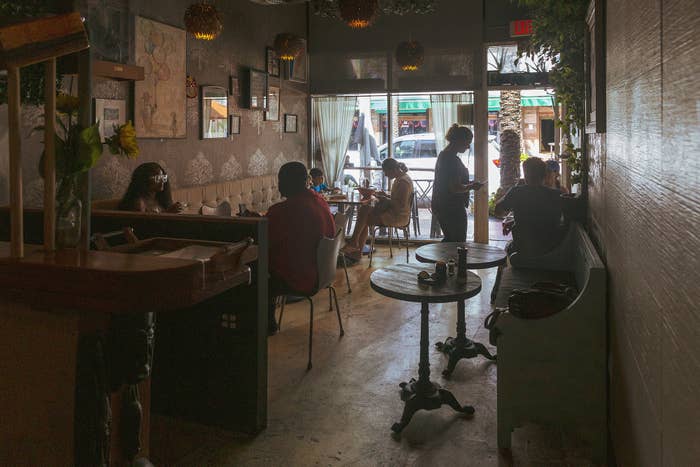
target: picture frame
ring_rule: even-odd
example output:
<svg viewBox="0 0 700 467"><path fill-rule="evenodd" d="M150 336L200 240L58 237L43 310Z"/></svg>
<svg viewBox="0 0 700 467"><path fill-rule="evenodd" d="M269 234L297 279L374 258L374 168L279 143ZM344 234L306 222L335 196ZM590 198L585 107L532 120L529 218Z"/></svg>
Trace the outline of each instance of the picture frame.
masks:
<svg viewBox="0 0 700 467"><path fill-rule="evenodd" d="M295 114L284 114L284 133L297 133L298 129L298 116Z"/></svg>
<svg viewBox="0 0 700 467"><path fill-rule="evenodd" d="M240 128L241 116L239 115L229 115L229 135L233 135L240 134Z"/></svg>
<svg viewBox="0 0 700 467"><path fill-rule="evenodd" d="M266 47L266 71L269 76L274 77L280 77L280 61L275 50L270 47Z"/></svg>
<svg viewBox="0 0 700 467"><path fill-rule="evenodd" d="M230 121L228 111L228 91L225 87L217 86L201 86L200 91L200 139L217 139L226 138L229 134L230 130L229 123Z"/></svg>
<svg viewBox="0 0 700 467"><path fill-rule="evenodd" d="M264 117L266 121L280 121L280 87L269 85L268 88L267 99L268 107L265 113Z"/></svg>
<svg viewBox="0 0 700 467"><path fill-rule="evenodd" d="M101 141L104 142L108 138L114 135L114 126L120 126L126 123L127 119L126 110L126 100L93 98L93 108L95 117L95 121L99 123L98 127Z"/></svg>
<svg viewBox="0 0 700 467"><path fill-rule="evenodd" d="M228 90L229 94L234 100L235 101L239 95L240 91L239 86L239 82L238 77L234 76L229 76L229 81Z"/></svg>
<svg viewBox="0 0 700 467"><path fill-rule="evenodd" d="M590 0L586 18L586 24L584 58L584 68L586 76L585 97L585 133L606 133L606 126L605 61L604 48L596 45L605 44L605 29L604 2L600 0Z"/></svg>
<svg viewBox="0 0 700 467"><path fill-rule="evenodd" d="M248 95L247 98L247 104L249 109L254 110L267 110L268 105L267 101L268 87L268 75L264 71L253 69L249 69L249 80L247 88Z"/></svg>

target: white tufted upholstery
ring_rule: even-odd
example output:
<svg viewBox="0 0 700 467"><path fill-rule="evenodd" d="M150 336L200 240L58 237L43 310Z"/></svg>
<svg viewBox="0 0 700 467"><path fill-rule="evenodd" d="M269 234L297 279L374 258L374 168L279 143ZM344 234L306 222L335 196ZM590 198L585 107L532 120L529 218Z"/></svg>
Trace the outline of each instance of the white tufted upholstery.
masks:
<svg viewBox="0 0 700 467"><path fill-rule="evenodd" d="M270 205L280 202L281 196L277 187L277 175L262 176L195 187L190 187L172 190L173 201L187 203L186 213L198 213L202 205L215 206L224 201L230 202L234 212L238 213L238 204L245 204L248 209L255 211L266 211ZM109 199L107 200L96 200L92 202L92 210L112 210L117 209L120 199Z"/></svg>

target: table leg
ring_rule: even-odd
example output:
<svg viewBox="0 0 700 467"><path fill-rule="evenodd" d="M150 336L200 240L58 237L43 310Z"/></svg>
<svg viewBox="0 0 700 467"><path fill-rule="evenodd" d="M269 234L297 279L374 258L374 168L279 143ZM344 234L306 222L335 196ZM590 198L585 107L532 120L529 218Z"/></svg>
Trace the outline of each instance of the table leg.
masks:
<svg viewBox="0 0 700 467"><path fill-rule="evenodd" d="M443 404L447 404L455 410L465 414L473 414L475 409L471 406L461 406L452 393L430 380L430 373L428 353L429 349L429 308L428 303L422 303L421 310L421 329L420 348L419 375L418 380L412 379L408 383L404 382L400 383L401 391L401 398L405 404L400 422L394 423L391 430L398 434L407 426L415 412L422 409L427 410L439 409Z"/></svg>
<svg viewBox="0 0 700 467"><path fill-rule="evenodd" d="M449 357L447 368L442 373L445 378L450 377L455 368L458 361L464 358L472 358L481 355L490 360L496 360L496 357L491 354L483 344L471 340L466 337L465 302L462 300L458 302L457 335L455 338L449 337L443 342L438 342L435 344L437 349Z"/></svg>

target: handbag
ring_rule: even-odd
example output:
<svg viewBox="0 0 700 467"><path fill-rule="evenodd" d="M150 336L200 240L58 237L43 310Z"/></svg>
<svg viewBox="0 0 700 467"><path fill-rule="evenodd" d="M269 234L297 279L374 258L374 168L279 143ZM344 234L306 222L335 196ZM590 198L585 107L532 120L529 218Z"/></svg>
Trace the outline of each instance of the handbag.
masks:
<svg viewBox="0 0 700 467"><path fill-rule="evenodd" d="M537 319L546 317L556 313L567 307L578 295L576 288L567 284L560 284L549 282L539 282L526 289L514 289L508 299L508 308L510 313L520 318L527 319Z"/></svg>

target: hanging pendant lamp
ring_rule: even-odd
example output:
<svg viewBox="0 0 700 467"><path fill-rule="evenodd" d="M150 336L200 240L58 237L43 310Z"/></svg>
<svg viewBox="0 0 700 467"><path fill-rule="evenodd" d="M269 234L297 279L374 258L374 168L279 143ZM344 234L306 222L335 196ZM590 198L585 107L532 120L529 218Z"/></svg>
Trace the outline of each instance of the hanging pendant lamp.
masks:
<svg viewBox="0 0 700 467"><path fill-rule="evenodd" d="M305 45L303 39L296 35L291 33L280 33L276 35L274 42L273 47L279 59L285 61L293 61L299 56L304 49Z"/></svg>
<svg viewBox="0 0 700 467"><path fill-rule="evenodd" d="M340 16L352 29L362 29L371 25L375 18L379 9L378 0L339 0L338 4L338 8Z"/></svg>
<svg viewBox="0 0 700 467"><path fill-rule="evenodd" d="M396 60L403 71L415 71L422 66L424 59L424 47L418 41L408 41L406 42L402 42L397 46L396 53Z"/></svg>
<svg viewBox="0 0 700 467"><path fill-rule="evenodd" d="M196 39L203 40L213 40L221 33L223 26L218 12L213 5L205 2L199 2L191 5L185 10L184 21L186 29L189 33L193 34Z"/></svg>

